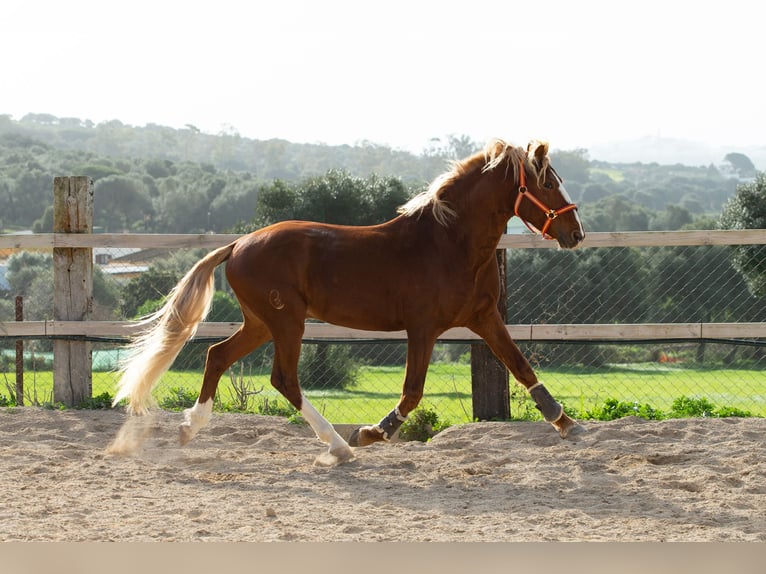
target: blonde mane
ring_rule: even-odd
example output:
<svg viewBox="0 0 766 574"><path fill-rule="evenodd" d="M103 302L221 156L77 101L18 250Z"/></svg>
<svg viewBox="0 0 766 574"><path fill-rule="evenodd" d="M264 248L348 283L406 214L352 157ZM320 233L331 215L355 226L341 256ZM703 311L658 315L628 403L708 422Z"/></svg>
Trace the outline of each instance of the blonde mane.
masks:
<svg viewBox="0 0 766 574"><path fill-rule="evenodd" d="M456 218L457 214L442 197L444 190L453 185L463 177L480 169L483 174L504 166L505 171L504 178L512 177L513 182L518 182L518 173L520 162L524 162L538 180L543 175L548 164L547 155L548 143L538 143L530 144L529 151L533 152L539 145L545 146L545 163L538 169L534 162L529 160L528 152L522 148L511 145L500 139L494 139L488 143L484 150L477 153L464 160L451 162L450 169L433 180L427 189L414 197L398 209L398 213L408 216L419 216L425 208L430 206L434 217L438 223L446 227L450 221Z"/></svg>

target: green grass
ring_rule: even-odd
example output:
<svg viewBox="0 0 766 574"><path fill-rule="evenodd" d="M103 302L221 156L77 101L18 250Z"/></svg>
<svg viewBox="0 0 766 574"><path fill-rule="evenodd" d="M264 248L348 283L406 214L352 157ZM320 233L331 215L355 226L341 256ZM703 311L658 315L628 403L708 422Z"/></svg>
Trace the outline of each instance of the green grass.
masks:
<svg viewBox="0 0 766 574"><path fill-rule="evenodd" d="M766 416L766 371L753 369L709 369L669 367L651 364L614 366L605 369L573 369L545 372L541 372L541 378L559 400L578 410L587 410L611 397L616 397L623 401L645 403L664 411L669 411L674 400L682 396L693 397L704 397L717 406L729 406L746 410L757 416Z"/></svg>
<svg viewBox="0 0 766 574"><path fill-rule="evenodd" d="M663 411L670 411L673 401L682 396L704 398L719 407L727 406L745 410L757 416L766 416L766 371L755 369L706 369L650 364L637 364L594 368L542 368L537 371L540 378L559 401L576 413L591 411L611 398L648 405ZM400 396L404 372L402 367L361 367L357 385L347 390L313 390L306 393L315 407L334 423L376 423L395 406ZM470 365L455 363L437 363L431 365L421 406L436 411L441 418L455 424L468 421L472 419ZM171 371L162 376L154 395L159 400L172 389L184 388L197 394L201 385L201 372ZM48 372L26 373L25 380L26 395L30 396L35 388L39 403L49 402L52 397L52 374ZM253 397L252 402L267 399L272 404L286 401L270 386L268 374L245 376L246 383L253 389L262 391ZM518 385L512 385L511 416L518 418L537 415L529 398ZM93 372L93 397L106 392L114 394L116 374L109 372ZM224 404L233 403L233 391L230 377L223 376L217 398ZM7 394L1 383L0 394Z"/></svg>

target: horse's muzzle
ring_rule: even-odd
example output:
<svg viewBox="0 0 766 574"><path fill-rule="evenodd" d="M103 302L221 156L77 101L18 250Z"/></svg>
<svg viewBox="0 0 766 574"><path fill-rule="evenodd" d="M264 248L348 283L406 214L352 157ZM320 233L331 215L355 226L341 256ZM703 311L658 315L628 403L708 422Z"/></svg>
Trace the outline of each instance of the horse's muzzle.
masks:
<svg viewBox="0 0 766 574"><path fill-rule="evenodd" d="M585 233L579 229L574 229L571 233L565 234L556 238L561 248L572 249L576 247L581 244L585 237Z"/></svg>

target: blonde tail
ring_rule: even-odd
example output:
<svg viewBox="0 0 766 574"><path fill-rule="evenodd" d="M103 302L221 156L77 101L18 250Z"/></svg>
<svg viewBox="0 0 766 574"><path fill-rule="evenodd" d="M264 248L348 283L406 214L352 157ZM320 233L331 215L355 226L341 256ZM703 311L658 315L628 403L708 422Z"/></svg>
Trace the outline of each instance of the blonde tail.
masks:
<svg viewBox="0 0 766 574"><path fill-rule="evenodd" d="M164 306L142 322L152 326L135 339L129 347L130 355L120 370L122 374L113 405L125 398L129 399L128 412L144 414L152 404L151 393L152 389L163 373L170 367L183 346L195 333L198 326L208 313L214 293L214 269L229 258L234 247L232 243L212 252L199 261L194 266L171 291Z"/></svg>

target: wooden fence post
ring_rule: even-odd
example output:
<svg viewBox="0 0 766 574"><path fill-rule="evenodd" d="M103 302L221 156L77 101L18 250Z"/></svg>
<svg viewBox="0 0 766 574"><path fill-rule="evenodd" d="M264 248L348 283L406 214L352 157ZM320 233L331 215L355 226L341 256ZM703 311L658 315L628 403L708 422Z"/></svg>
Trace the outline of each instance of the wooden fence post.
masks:
<svg viewBox="0 0 766 574"><path fill-rule="evenodd" d="M17 406L24 406L24 345L23 339L16 340L15 353L16 383L16 402ZM18 322L23 322L23 296L16 296L15 301L15 320Z"/></svg>
<svg viewBox="0 0 766 574"><path fill-rule="evenodd" d="M85 321L89 319L92 308L93 261L91 248L53 248L54 275L54 321ZM85 341L67 340L54 340L54 362L53 366L54 386L54 401L63 403L68 406L76 406L92 396L92 361L91 344ZM93 181L88 177L54 177L54 220L53 233L91 233L93 216Z"/></svg>
<svg viewBox="0 0 766 574"><path fill-rule="evenodd" d="M495 356L485 343L471 344L471 373L473 418L480 420L506 420L510 418L509 374L507 369ZM501 291L498 303L498 307L505 321L507 321L506 282L506 253L505 249L499 249L496 254L500 273Z"/></svg>

